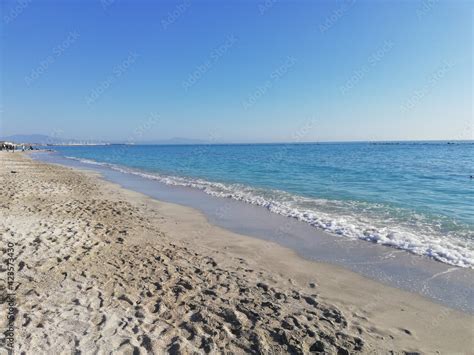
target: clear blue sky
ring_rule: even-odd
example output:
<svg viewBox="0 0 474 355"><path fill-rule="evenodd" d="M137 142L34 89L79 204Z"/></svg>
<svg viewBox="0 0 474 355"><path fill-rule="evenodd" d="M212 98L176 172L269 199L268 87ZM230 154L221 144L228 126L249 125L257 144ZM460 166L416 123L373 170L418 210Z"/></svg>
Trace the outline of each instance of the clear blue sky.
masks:
<svg viewBox="0 0 474 355"><path fill-rule="evenodd" d="M473 65L473 4L467 1L293 1L276 0L176 1L74 0L70 1L2 0L1 17L1 108L0 135L37 133L72 138L118 140L143 140L182 137L233 142L270 141L439 139L472 139Z"/></svg>

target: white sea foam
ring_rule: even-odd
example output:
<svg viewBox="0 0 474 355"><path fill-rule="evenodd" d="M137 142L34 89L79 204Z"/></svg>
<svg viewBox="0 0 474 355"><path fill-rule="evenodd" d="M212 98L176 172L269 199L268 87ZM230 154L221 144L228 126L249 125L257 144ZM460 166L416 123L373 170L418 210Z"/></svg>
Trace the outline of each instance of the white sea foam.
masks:
<svg viewBox="0 0 474 355"><path fill-rule="evenodd" d="M359 239L404 250L416 254L430 257L441 262L461 267L474 268L474 247L471 233L466 236L453 235L448 233L442 234L437 230L433 230L429 223L425 223L421 217L415 215L414 219L419 218L418 225L405 225L395 218L391 218L390 214L382 218L375 219L363 211L383 208L379 205L373 204L368 205L360 202L337 201L322 199L317 199L294 195L283 191L258 189L238 184L227 184L185 177L171 176L145 172L107 163L103 163L91 160L72 157L66 157L87 164L104 166L124 173L137 175L147 179L151 179L167 185L189 187L198 189L209 195L224 198L228 198L263 207L274 213L293 218L306 223L335 235Z"/></svg>

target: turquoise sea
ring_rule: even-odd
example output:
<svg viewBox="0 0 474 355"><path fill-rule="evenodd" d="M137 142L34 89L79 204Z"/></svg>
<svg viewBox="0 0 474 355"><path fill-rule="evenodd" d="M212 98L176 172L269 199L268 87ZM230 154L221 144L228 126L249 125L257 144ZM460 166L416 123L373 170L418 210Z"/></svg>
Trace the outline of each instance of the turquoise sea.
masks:
<svg viewBox="0 0 474 355"><path fill-rule="evenodd" d="M297 219L338 237L362 239L434 258L439 261L457 266L474 268L474 178L474 142L440 142L337 143L293 144L179 145L58 146L53 149L63 156L90 164L97 164L171 185L192 187L214 196L233 199L260 206L278 214Z"/></svg>

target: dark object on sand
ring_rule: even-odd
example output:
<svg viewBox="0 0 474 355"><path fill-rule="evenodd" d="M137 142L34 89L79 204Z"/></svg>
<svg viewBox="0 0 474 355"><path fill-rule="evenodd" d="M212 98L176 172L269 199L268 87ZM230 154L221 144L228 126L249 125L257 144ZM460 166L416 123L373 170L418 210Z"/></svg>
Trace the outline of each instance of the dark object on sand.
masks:
<svg viewBox="0 0 474 355"><path fill-rule="evenodd" d="M15 145L12 144L7 142L0 142L0 151L6 150L4 151L8 151L6 152L10 151L14 152L15 148Z"/></svg>
<svg viewBox="0 0 474 355"><path fill-rule="evenodd" d="M11 170L13 171L10 172L16 174L18 172L16 171Z"/></svg>

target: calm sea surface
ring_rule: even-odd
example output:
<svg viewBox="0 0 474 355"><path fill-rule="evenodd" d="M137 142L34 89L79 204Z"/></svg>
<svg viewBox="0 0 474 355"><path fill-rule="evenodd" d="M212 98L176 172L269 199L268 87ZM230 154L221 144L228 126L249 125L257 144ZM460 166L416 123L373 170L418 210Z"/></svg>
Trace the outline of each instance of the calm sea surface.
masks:
<svg viewBox="0 0 474 355"><path fill-rule="evenodd" d="M459 266L474 268L474 178L474 144L470 142L451 144L443 142L393 144L369 143L285 144L154 146L126 145L54 147L61 155L90 164L103 164L118 170L156 180L166 184L192 187L214 196L234 199L261 206L275 213L297 219L333 234L337 237L357 238L402 249L417 254L429 256L439 261Z"/></svg>

